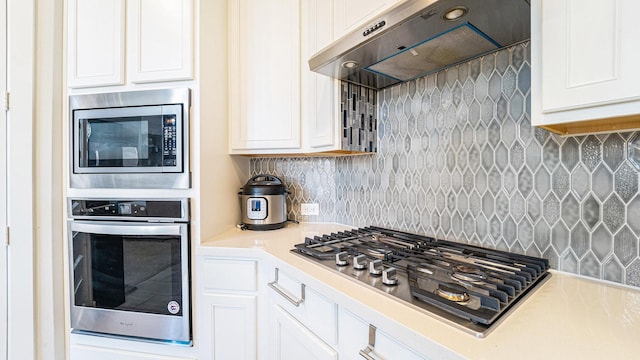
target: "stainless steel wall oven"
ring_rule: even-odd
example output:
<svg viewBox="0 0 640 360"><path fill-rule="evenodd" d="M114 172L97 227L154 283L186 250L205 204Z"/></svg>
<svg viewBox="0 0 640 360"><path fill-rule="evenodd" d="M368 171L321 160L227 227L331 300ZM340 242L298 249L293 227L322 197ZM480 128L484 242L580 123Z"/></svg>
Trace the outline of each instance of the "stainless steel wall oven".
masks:
<svg viewBox="0 0 640 360"><path fill-rule="evenodd" d="M190 345L191 341L189 218L189 199L132 200L128 199L68 199L69 214L68 227L69 238L70 304L70 320L72 332L114 336L134 337L140 339Z"/></svg>
<svg viewBox="0 0 640 360"><path fill-rule="evenodd" d="M70 184L72 188L160 188L181 189L190 187L189 156L189 123L190 89L175 89L153 90L77 95L70 96L70 137L71 141L70 162Z"/></svg>

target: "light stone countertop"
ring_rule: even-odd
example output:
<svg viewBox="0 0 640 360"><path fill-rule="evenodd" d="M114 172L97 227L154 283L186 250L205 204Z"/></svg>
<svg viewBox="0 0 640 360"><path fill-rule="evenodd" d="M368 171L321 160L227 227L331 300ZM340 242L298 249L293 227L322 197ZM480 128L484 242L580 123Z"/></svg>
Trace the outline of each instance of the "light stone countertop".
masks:
<svg viewBox="0 0 640 360"><path fill-rule="evenodd" d="M202 243L196 251L197 255L205 255L209 252L231 256L256 256L269 255L342 294L396 322L423 337L428 342L433 342L465 358L475 359L640 359L640 289L593 280L552 270L552 276L484 338L477 338L427 314L388 297L307 260L290 252L294 244L303 242L305 236L314 236L351 228L343 225L335 224L306 223L298 225L289 225L283 229L268 231L244 231L234 228Z"/></svg>

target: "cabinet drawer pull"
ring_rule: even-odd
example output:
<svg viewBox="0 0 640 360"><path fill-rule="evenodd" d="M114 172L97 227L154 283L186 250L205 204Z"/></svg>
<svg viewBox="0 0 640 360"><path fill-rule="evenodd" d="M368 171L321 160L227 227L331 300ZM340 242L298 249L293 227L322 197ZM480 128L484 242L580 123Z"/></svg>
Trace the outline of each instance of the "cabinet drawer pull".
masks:
<svg viewBox="0 0 640 360"><path fill-rule="evenodd" d="M268 286L272 288L275 292L279 294L292 304L297 307L305 301L305 284L301 284L301 298L297 300L293 298L283 289L278 285L278 275L279 269L275 267L275 278L273 282L268 283Z"/></svg>
<svg viewBox="0 0 640 360"><path fill-rule="evenodd" d="M369 324L369 343L365 349L359 351L359 355L368 360L385 360L376 354L374 349L375 345L376 337L376 328L373 324Z"/></svg>

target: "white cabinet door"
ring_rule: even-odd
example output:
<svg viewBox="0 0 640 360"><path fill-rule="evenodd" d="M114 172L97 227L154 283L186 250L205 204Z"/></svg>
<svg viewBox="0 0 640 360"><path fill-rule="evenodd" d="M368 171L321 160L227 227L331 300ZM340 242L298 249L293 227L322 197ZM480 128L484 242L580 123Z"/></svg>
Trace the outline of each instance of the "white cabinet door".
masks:
<svg viewBox="0 0 640 360"><path fill-rule="evenodd" d="M303 16L302 69L302 87L304 95L302 102L302 124L303 142L307 148L305 152L312 152L338 150L341 146L341 139L339 119L339 81L310 71L308 61L316 52L329 44L333 40L332 1L320 0L309 0L303 2L302 12Z"/></svg>
<svg viewBox="0 0 640 360"><path fill-rule="evenodd" d="M640 11L640 2L633 0L613 0L609 1L587 0L533 0L532 8L532 124L538 126L634 115L640 113L640 68L637 64L640 54L640 48L637 44L640 37L640 28L637 24L636 14Z"/></svg>
<svg viewBox="0 0 640 360"><path fill-rule="evenodd" d="M334 14L335 18L334 23L335 35L335 40L371 20L377 15L393 6L407 0L334 0L335 6Z"/></svg>
<svg viewBox="0 0 640 360"><path fill-rule="evenodd" d="M205 311L198 314L198 321L203 321L210 327L199 334L199 340L206 349L201 359L222 360L227 359L248 360L257 358L257 297L250 295L238 295L204 294L200 299L203 305L198 308Z"/></svg>
<svg viewBox="0 0 640 360"><path fill-rule="evenodd" d="M290 149L299 151L301 146L300 123L300 33L300 0L278 0L274 1L252 0L229 1L230 11L230 139L231 153L269 153L273 149Z"/></svg>
<svg viewBox="0 0 640 360"><path fill-rule="evenodd" d="M348 311L341 309L339 314L338 327L341 336L339 344L340 359L345 359L362 360L361 351L367 351L370 339L370 324ZM375 344L369 349L373 352L369 353L373 358L392 359L414 360L426 358L392 337L381 329L375 329Z"/></svg>
<svg viewBox="0 0 640 360"><path fill-rule="evenodd" d="M270 309L270 315L271 317L269 333L270 338L269 343L269 359L288 360L312 359L325 360L334 360L338 358L337 352L332 348L326 344L291 315L286 311L277 305L273 305Z"/></svg>
<svg viewBox="0 0 640 360"><path fill-rule="evenodd" d="M129 73L130 81L134 83L160 81L183 80L191 79L193 75L193 62L192 58L193 50L193 19L192 0L127 0L127 7L128 28L127 26Z"/></svg>
<svg viewBox="0 0 640 360"><path fill-rule="evenodd" d="M124 0L68 0L68 36L67 83L69 87L76 88L93 86L124 85Z"/></svg>

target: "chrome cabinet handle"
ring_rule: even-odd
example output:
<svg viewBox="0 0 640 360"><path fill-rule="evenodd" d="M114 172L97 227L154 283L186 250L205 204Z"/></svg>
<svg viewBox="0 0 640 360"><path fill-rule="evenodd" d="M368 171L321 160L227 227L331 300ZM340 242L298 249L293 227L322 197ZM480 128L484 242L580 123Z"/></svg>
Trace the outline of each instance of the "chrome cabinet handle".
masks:
<svg viewBox="0 0 640 360"><path fill-rule="evenodd" d="M278 285L278 275L279 269L275 267L275 278L273 282L268 283L268 286L272 288L275 292L279 294L292 304L297 307L305 301L305 284L301 284L301 298L297 300L293 298L283 289Z"/></svg>
<svg viewBox="0 0 640 360"><path fill-rule="evenodd" d="M376 329L375 325L369 324L369 343L365 349L359 351L359 355L368 360L385 360L376 354L374 349L375 345Z"/></svg>

